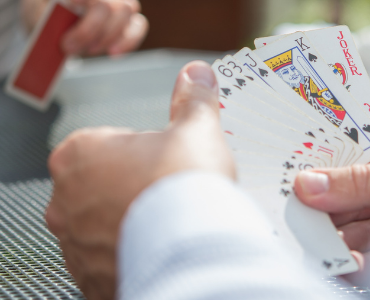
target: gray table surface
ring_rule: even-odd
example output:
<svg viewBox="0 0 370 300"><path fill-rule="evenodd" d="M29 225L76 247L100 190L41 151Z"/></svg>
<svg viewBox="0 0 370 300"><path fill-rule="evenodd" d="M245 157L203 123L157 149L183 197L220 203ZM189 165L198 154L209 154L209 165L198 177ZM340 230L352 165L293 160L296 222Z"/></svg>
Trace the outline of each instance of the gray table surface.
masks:
<svg viewBox="0 0 370 300"><path fill-rule="evenodd" d="M115 60L101 59L79 60L72 61L68 64L52 105L46 113L40 113L10 98L0 91L0 299L44 299L83 299L82 295L64 266L63 259L56 239L46 228L43 216L45 207L51 195L52 185L46 166L47 158L52 148L74 130L82 127L107 125L116 126L125 126L140 130L159 130L167 126L169 115L169 106L173 87L178 72L185 63L199 58L211 63L224 54L209 52L169 50L162 49L140 52ZM349 297L354 294L370 299L370 289L346 286L334 278L322 280L324 284L340 297Z"/></svg>

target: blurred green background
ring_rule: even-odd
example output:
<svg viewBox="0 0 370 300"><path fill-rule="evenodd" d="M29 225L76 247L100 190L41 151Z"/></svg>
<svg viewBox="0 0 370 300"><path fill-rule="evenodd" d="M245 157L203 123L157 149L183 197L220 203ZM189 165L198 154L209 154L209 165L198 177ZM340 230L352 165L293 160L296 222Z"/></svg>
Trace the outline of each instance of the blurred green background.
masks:
<svg viewBox="0 0 370 300"><path fill-rule="evenodd" d="M279 24L286 22L293 23L310 23L318 21L324 21L330 23L335 23L348 25L352 31L356 31L366 26L370 25L370 0L266 0L265 7L265 23L261 28L261 35L269 35L273 32L273 28Z"/></svg>

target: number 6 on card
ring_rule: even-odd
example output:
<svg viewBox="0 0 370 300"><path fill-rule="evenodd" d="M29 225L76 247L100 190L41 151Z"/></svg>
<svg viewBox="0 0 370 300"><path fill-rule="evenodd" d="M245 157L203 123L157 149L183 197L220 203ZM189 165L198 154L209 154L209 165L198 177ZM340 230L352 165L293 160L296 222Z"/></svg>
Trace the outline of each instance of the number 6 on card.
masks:
<svg viewBox="0 0 370 300"><path fill-rule="evenodd" d="M5 89L7 93L22 102L42 111L46 110L50 104L50 101L67 57L63 52L61 48L61 40L65 32L78 21L79 15L67 8L67 6L60 1L51 1L37 26L31 36L27 46L18 64L8 79Z"/></svg>

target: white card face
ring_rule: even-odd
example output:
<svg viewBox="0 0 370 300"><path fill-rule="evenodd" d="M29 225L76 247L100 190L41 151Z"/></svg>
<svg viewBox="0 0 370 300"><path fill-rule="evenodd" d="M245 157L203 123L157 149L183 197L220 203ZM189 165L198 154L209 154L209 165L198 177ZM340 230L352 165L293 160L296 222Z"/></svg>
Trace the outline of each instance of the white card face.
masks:
<svg viewBox="0 0 370 300"><path fill-rule="evenodd" d="M305 115L301 115L301 119L295 117L298 113L295 109L279 99L274 92L262 88L246 78L239 73L227 68L227 66L223 61L217 60L212 66L216 75L220 81L226 81L245 92L255 97L256 99L248 103L248 108L254 111L263 112L266 116L284 124L289 124L290 127L299 132L316 138L320 141L322 146L326 143L335 147L338 151L335 155L329 154L335 157L334 163L335 167L339 165L340 159L344 149L344 142L338 139L333 138L314 128L309 124L304 123L304 120L307 120Z"/></svg>
<svg viewBox="0 0 370 300"><path fill-rule="evenodd" d="M264 64L263 60L256 55L250 48L244 48L234 55L234 58L241 62L243 66L248 68L267 85L272 88L286 99L289 103L305 113L309 118L309 120L317 124L315 127L319 126L322 131L327 133L331 131L344 142L346 146L339 165L344 165L348 162L347 158L352 156L354 161L362 155L362 151L361 147L348 137L343 135L338 128L332 126L327 122L310 107L309 104L304 101L288 86L281 84L281 79Z"/></svg>
<svg viewBox="0 0 370 300"><path fill-rule="evenodd" d="M283 35L278 35L266 37L257 38L254 42L256 49L259 49L274 42L283 38L287 36L289 34L285 34Z"/></svg>
<svg viewBox="0 0 370 300"><path fill-rule="evenodd" d="M322 167L327 167L327 163L321 157L311 150L299 146L291 145L285 142L281 142L278 137L275 139L276 143L268 144L272 137L262 135L262 141L256 141L250 138L250 136L241 136L226 130L225 135L225 139L232 150L236 161L239 163L245 161L247 156L252 155L274 156L285 157L287 161L298 159L310 162L312 161L315 165ZM228 127L237 126L234 121L234 125L229 121L222 122L222 124ZM303 164L305 165L298 165L300 170L309 169L309 165Z"/></svg>
<svg viewBox="0 0 370 300"><path fill-rule="evenodd" d="M279 156L266 155L260 154L246 153L234 152L234 157L238 167L240 167L245 172L249 170L253 170L253 173L260 171L264 173L271 173L272 171L276 172L280 175L286 172L290 173L293 171L298 172L302 170L309 170L321 167L321 165L317 159L307 160L304 156L300 155L292 155L283 157Z"/></svg>
<svg viewBox="0 0 370 300"><path fill-rule="evenodd" d="M268 154L273 155L277 155L274 148L277 148L287 150L293 156L302 155L306 157L310 157L319 159L323 161L327 167L331 166L331 159L327 156L310 149L284 138L278 137L271 134L254 126L223 114L221 117L221 125L227 134L231 135L238 138L237 140L233 140L232 144L228 144L235 149L252 151L253 148L249 148L244 142L252 141L262 146L262 145L270 149Z"/></svg>
<svg viewBox="0 0 370 300"><path fill-rule="evenodd" d="M303 259L307 259L312 258L316 269L321 269L324 274L330 276L354 272L358 270L358 266L345 243L339 235L328 215L324 213L310 208L304 205L299 201L291 190L281 185L252 189L248 189L248 192L267 213L275 226L277 234L292 251Z"/></svg>
<svg viewBox="0 0 370 300"><path fill-rule="evenodd" d="M370 116L370 101L363 99L370 99L370 81L355 47L348 28L344 25L320 30L307 32L307 36L301 32L288 35L263 38L255 40L258 50L243 49L233 56L227 55L221 60L216 60L212 66L219 84L220 122L227 142L231 148L236 164L239 184L246 189L269 216L274 225L274 236L290 249L292 257L305 262L309 266L322 271L323 275L334 276L358 271L357 264L327 214L312 209L304 205L296 198L293 187L296 176L300 171L318 168L347 166L356 163L370 163Z"/></svg>
<svg viewBox="0 0 370 300"><path fill-rule="evenodd" d="M338 81L304 34L297 32L260 49L256 50L256 54L261 57L268 66L289 86L317 111L335 126L339 127L343 133L347 135L361 147L365 151L370 150L370 133L366 129L370 120L356 104L354 99Z"/></svg>
<svg viewBox="0 0 370 300"><path fill-rule="evenodd" d="M370 116L370 81L365 67L357 50L354 40L348 27L343 25L341 26L330 27L318 30L306 31L305 34L316 49L331 69L341 83L353 96L362 109ZM276 36L256 40L256 47L260 48L266 44L269 44L285 36Z"/></svg>
<svg viewBox="0 0 370 300"><path fill-rule="evenodd" d="M293 105L289 103L289 101L273 90L262 81L253 80L254 83L264 89L265 93L271 92L274 96L278 97L281 102L286 102L294 111L294 112L290 110L290 114L295 116L306 123L312 123L313 128L317 128L321 132L328 137L332 137L340 142L338 143L330 139L330 143L334 145L339 148L341 153L337 166L346 166L350 161L354 162L361 157L363 152L359 145L354 143L349 137L344 135L340 132L338 128L329 128L321 125L317 122L311 118L302 111ZM226 56L223 60L223 62L232 67L232 72L235 73L242 70L242 75L247 74L249 79L254 75L254 79L258 77L255 74L251 75L249 74L253 71L246 71L250 69L244 65L240 62L234 58L230 56ZM224 68L220 68L220 70L215 70L216 74L221 71L221 72L225 73L224 77L230 75L227 71L225 72ZM270 100L274 102L275 98L268 97L263 100ZM251 84L245 84L247 88L251 86ZM258 85L257 82L261 83L261 85ZM258 61L259 57L255 59ZM326 133L322 130L325 129ZM342 146L339 144L345 144Z"/></svg>
<svg viewBox="0 0 370 300"><path fill-rule="evenodd" d="M67 56L61 51L61 41L65 32L79 20L79 15L67 8L65 4L60 1L50 1L40 21L33 32L23 55L15 69L11 74L7 82L5 89L8 94L28 105L42 111L46 110L50 104L51 97L60 77Z"/></svg>
<svg viewBox="0 0 370 300"><path fill-rule="evenodd" d="M226 66L234 72L238 72L242 74L251 81L255 82L255 83L264 88L268 90L270 90L270 92L274 92L274 90L269 86L259 77L254 74L248 67L242 66L244 65L232 56L230 55L226 55L222 60L226 65ZM226 73L225 76L227 75Z"/></svg>
<svg viewBox="0 0 370 300"><path fill-rule="evenodd" d="M319 124L324 128L326 128L329 126L325 120L309 107L309 104L302 101L301 99L289 86L282 84L281 79L272 71L267 67L263 60L256 55L250 48L244 48L234 55L234 58L242 63L246 67L252 70L257 77L258 77L276 92L283 96L290 104L296 107L301 111L308 115L311 120L313 120Z"/></svg>
<svg viewBox="0 0 370 300"><path fill-rule="evenodd" d="M311 121L315 122L321 126L321 128L324 132L331 131L338 135L342 135L338 128L333 127L314 111L310 105L301 99L298 94L293 91L290 87L281 83L281 79L272 71L268 68L266 68L266 64L264 62L255 52L248 48L244 48L234 55L234 58L241 62L243 66L247 67L258 77L260 77L263 82L270 87L276 92L278 93L292 105L301 111L309 117ZM349 143L356 145L351 139L347 138L346 139L342 139L346 144Z"/></svg>
<svg viewBox="0 0 370 300"><path fill-rule="evenodd" d="M226 98L235 101L234 103L229 101L221 101L224 107L220 112L230 115L243 121L246 125L249 124L257 128L265 130L265 131L283 138L288 141L291 141L322 154L326 155L335 161L338 155L338 149L335 147L330 145L302 132L296 130L294 129L302 124L289 123L294 124L293 127L286 126L284 122L284 116L282 116L280 122L276 121L279 117L276 111L270 112L267 106L260 104L256 98L245 94L227 82L219 80L220 89L224 94ZM263 115L256 112L262 111ZM254 109L255 110L249 109L249 106ZM332 166L332 161L329 165Z"/></svg>

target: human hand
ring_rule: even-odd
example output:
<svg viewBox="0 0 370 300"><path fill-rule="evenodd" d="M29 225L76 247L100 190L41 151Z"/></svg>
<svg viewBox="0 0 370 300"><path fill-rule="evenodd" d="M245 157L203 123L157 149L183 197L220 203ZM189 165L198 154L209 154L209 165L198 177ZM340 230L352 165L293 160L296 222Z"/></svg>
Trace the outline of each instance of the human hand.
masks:
<svg viewBox="0 0 370 300"><path fill-rule="evenodd" d="M120 223L132 201L148 186L163 176L190 169L197 169L220 173L235 179L235 166L230 152L224 140L219 121L218 85L214 74L209 66L201 62L194 62L184 67L180 73L173 94L171 108L171 125L163 132L136 133L124 128L83 129L72 134L54 150L49 159L49 167L54 183L54 192L46 214L46 221L51 231L58 237L68 268L86 297L90 299L113 299L116 286L116 250Z"/></svg>
<svg viewBox="0 0 370 300"><path fill-rule="evenodd" d="M326 169L301 172L297 177L295 183L295 190L298 197L305 204L313 208L330 213L332 220L335 225L343 234L343 238L351 250L354 250L353 254L362 268L364 263L362 253L370 252L370 237L369 233L370 227L370 165L356 165L351 167L332 169Z"/></svg>
<svg viewBox="0 0 370 300"><path fill-rule="evenodd" d="M141 9L140 4L137 0L70 0L72 7L81 7L85 9L85 13L80 21L71 29L66 33L63 39L62 45L65 52L70 55L78 54L91 55L107 54L112 55L116 55L134 50L140 45L146 34L148 29L148 23L146 18L139 13Z"/></svg>

